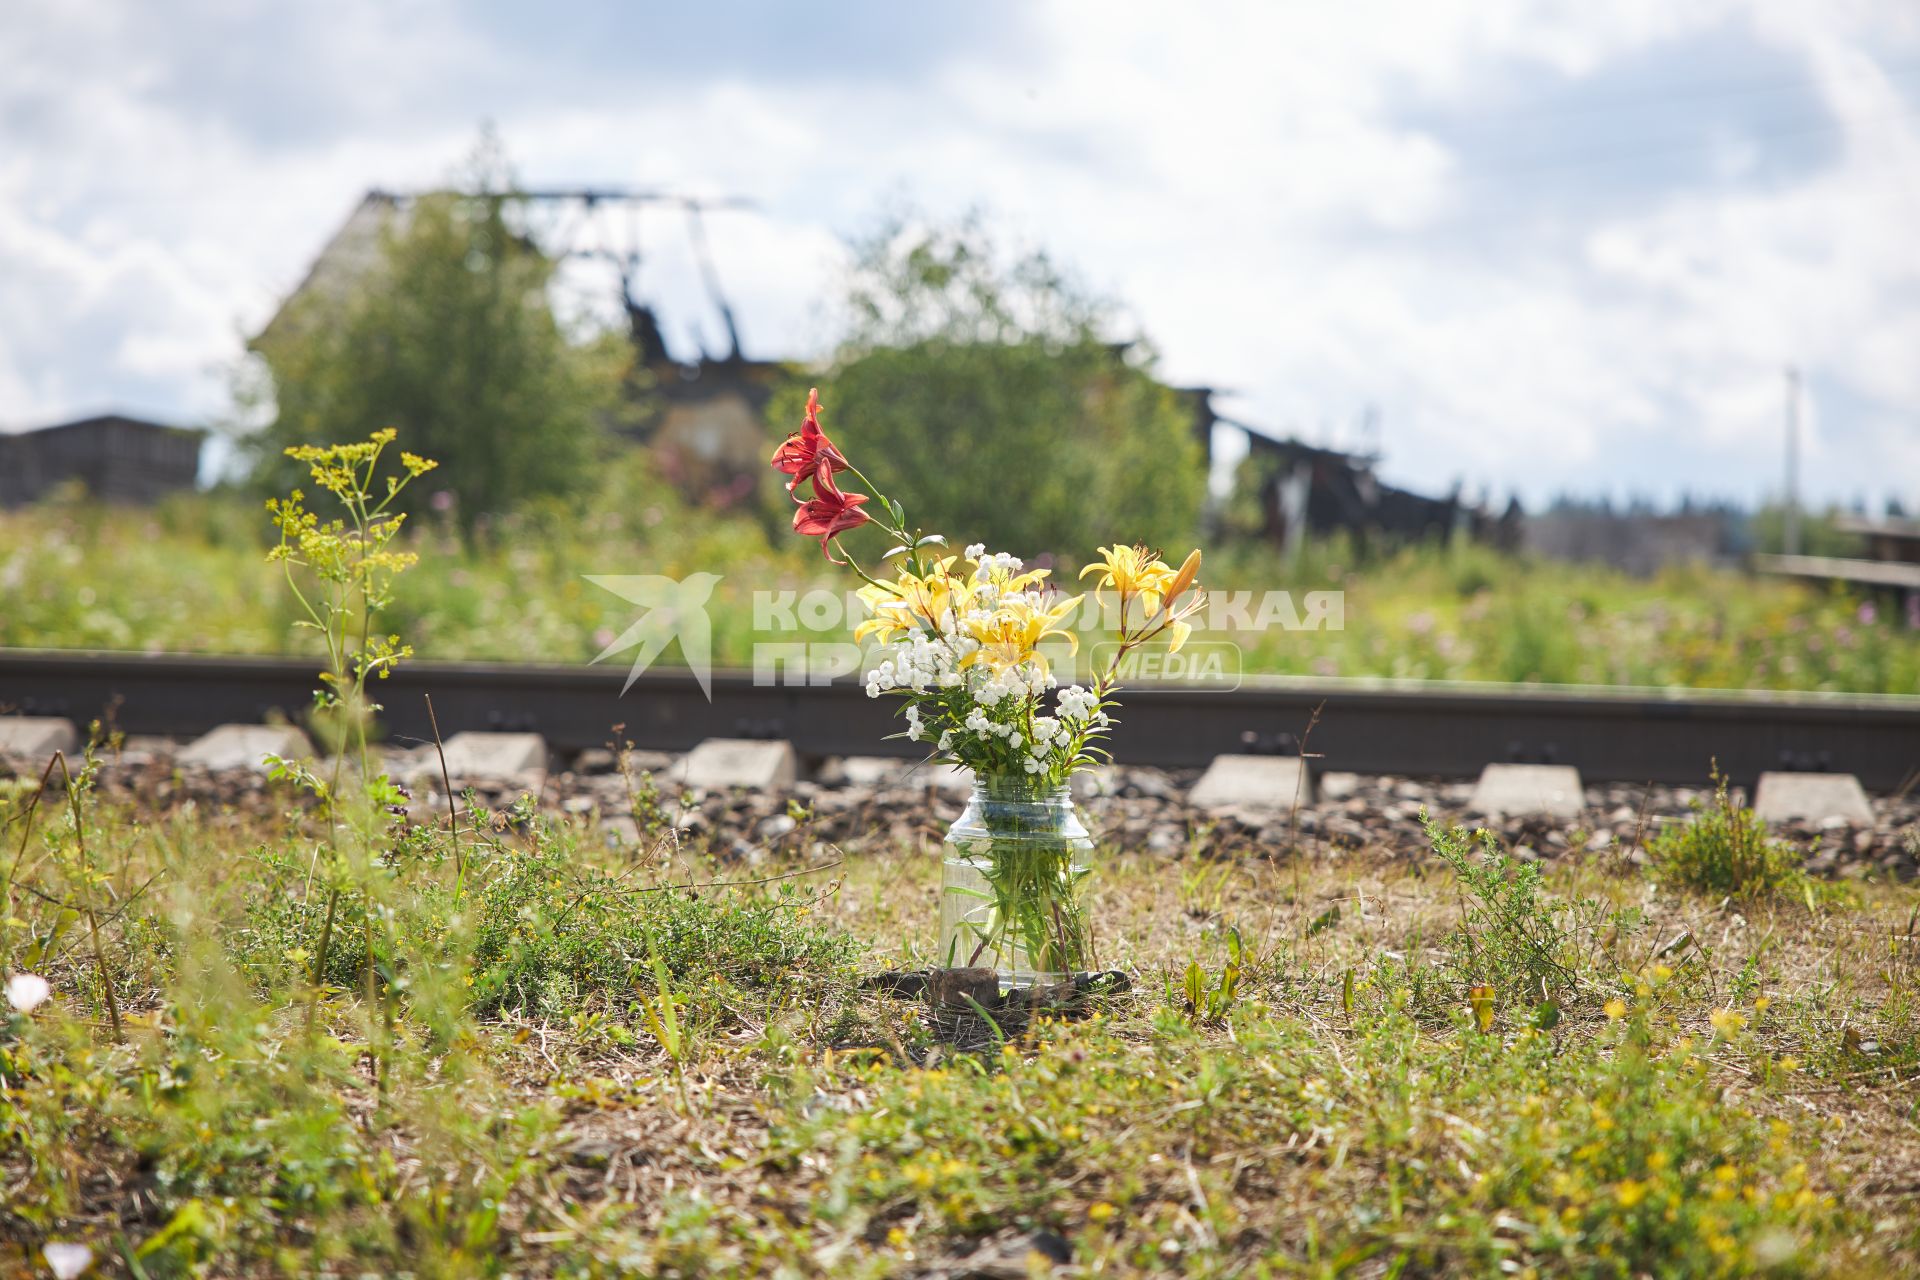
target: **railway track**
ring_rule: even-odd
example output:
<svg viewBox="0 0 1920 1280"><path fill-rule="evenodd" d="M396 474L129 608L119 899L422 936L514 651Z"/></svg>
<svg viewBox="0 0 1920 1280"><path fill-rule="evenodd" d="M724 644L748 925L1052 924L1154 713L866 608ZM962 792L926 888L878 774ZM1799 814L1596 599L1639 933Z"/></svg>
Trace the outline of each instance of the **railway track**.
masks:
<svg viewBox="0 0 1920 1280"><path fill-rule="evenodd" d="M1307 744L1323 769L1450 778L1473 777L1488 763L1517 761L1573 764L1588 781L1700 783L1713 760L1738 783L1781 768L1852 773L1870 790L1889 792L1911 785L1920 768L1920 697L1684 691L1292 678L1251 679L1234 691L1180 684L1138 685L1126 690L1116 751L1122 763L1201 768L1218 754L1249 751L1297 751L1317 708L1320 712ZM744 673L715 672L710 702L685 670L648 671L623 695L624 670L611 667L411 662L377 688L386 732L402 742L431 736L424 695L430 695L443 734L476 729L537 731L562 753L607 744L622 724L621 736L646 749L682 751L709 737L786 738L802 756L915 753L905 741L882 741L897 728L891 700L869 700L859 683L765 687ZM195 735L223 723L295 718L310 704L316 669L313 659L0 650L0 712L64 716L82 724L104 715L128 734Z"/></svg>

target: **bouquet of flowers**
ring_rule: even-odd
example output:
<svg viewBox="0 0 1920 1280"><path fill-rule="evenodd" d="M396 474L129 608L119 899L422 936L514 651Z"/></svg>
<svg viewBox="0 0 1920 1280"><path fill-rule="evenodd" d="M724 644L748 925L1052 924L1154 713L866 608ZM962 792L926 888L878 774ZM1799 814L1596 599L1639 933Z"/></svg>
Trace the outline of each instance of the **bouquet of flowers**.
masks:
<svg viewBox="0 0 1920 1280"><path fill-rule="evenodd" d="M992 966L1007 986L1049 983L1085 970L1092 963L1091 941L1079 896L1091 841L1072 812L1071 776L1111 756L1100 744L1112 729L1118 673L1128 652L1161 641L1177 652L1191 632L1190 618L1205 604L1196 549L1176 569L1145 547L1115 544L1082 570L1095 595L1062 597L1044 569L1028 569L1019 558L974 544L953 555L942 535L911 527L901 503L878 493L845 492L836 477L843 474L876 489L820 429L818 390L810 393L802 426L775 451L771 465L790 477L796 533L819 538L828 560L849 566L866 584L857 593L871 614L854 629L855 641L875 641L879 650L865 675L868 695L900 698L907 739L926 744L930 759L971 769L975 781L973 801L949 835L942 896L940 956L945 966ZM1075 612L1093 613L1114 638L1109 661L1085 683L1061 686L1044 647L1079 654ZM894 542L871 572L847 553L840 535L870 522L884 530Z"/></svg>

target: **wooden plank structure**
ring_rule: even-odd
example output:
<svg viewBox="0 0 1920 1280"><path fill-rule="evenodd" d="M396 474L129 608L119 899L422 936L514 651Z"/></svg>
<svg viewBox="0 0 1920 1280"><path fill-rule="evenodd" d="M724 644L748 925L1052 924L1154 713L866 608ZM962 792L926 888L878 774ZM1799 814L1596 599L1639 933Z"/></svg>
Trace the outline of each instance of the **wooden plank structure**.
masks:
<svg viewBox="0 0 1920 1280"><path fill-rule="evenodd" d="M1862 516L1841 516L1834 521L1835 529L1865 539L1867 558L1793 555L1758 555L1753 560L1759 572L1818 581L1840 582L1910 599L1920 597L1920 520L1892 517L1878 520Z"/></svg>
<svg viewBox="0 0 1920 1280"><path fill-rule="evenodd" d="M1920 564L1920 520L1902 517L1889 517L1877 520L1861 516L1840 516L1832 522L1838 531L1862 537L1866 540L1869 559L1876 561Z"/></svg>

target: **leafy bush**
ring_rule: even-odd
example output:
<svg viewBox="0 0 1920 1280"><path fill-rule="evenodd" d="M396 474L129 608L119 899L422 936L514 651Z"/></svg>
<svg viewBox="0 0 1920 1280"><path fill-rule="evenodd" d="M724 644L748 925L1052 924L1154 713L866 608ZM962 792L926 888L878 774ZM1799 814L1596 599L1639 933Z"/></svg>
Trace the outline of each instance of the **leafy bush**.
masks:
<svg viewBox="0 0 1920 1280"><path fill-rule="evenodd" d="M848 935L821 930L806 920L816 901L815 893L787 881L766 894L736 894L661 883L633 884L627 874L583 864L571 840L547 837L522 848L500 845L475 870L471 952L474 1011L482 1016L504 1010L551 1018L581 1004L626 1003L638 989L659 984L652 960L656 955L680 993L698 992L695 1016L709 1021L724 1014L727 988L779 991L805 984L816 998L845 981L860 951Z"/></svg>
<svg viewBox="0 0 1920 1280"><path fill-rule="evenodd" d="M1447 938L1449 976L1460 986L1493 989L1476 1003L1498 997L1536 1008L1541 1019L1557 1016L1557 1006L1577 989L1581 973L1612 971L1611 947L1638 928L1638 916L1631 912L1615 912L1588 898L1556 900L1544 894L1539 866L1508 857L1490 832L1480 831L1477 851L1473 834L1427 821L1426 834L1435 853L1452 870L1460 890L1464 915Z"/></svg>
<svg viewBox="0 0 1920 1280"><path fill-rule="evenodd" d="M650 957L656 950L678 991L696 991L701 1021L726 1020L741 991L774 992L805 983L816 993L841 981L861 951L848 935L821 930L808 920L817 895L791 881L759 894L634 880L630 870L599 865L573 832L536 819L523 839L488 838L467 850L463 892L450 888L444 839L430 856L392 858L362 900L342 900L336 907L335 936L359 940L372 920L375 969L404 976L422 967L457 965L467 977L465 1012L481 1018L504 1012L557 1021L588 1007L620 1013L639 990L657 985ZM287 959L303 960L316 953L326 911L325 896L303 889L312 856L297 847L256 849L247 919L228 939L235 960L263 993L289 978ZM341 991L364 987L367 952L355 945L330 949L321 981Z"/></svg>
<svg viewBox="0 0 1920 1280"><path fill-rule="evenodd" d="M1081 296L1038 254L1003 269L992 244L972 225L920 233L893 229L868 245L852 286L853 335L821 387L829 432L882 490L913 492L915 519L967 542L983 541L1024 556L1136 539L1165 546L1194 535L1205 491L1205 474L1191 410L1143 364L1127 360L1104 335L1105 309ZM790 393L774 403L775 421L799 424L799 401Z"/></svg>
<svg viewBox="0 0 1920 1280"><path fill-rule="evenodd" d="M255 454L255 482L270 492L282 492L303 477L280 455L284 446L362 438L378 428L397 427L410 446L445 461L435 486L453 494L455 519L470 534L483 516L505 513L543 495L577 493L589 483L603 418L615 408L630 353L620 341L582 348L568 343L545 299L554 266L513 226L512 199L447 193L424 197L394 210L382 238L377 266L339 288L305 290L254 345L268 376L263 385L242 387L242 396L272 408L272 422L248 442ZM402 505L412 512L424 509L428 494L420 491Z"/></svg>
<svg viewBox="0 0 1920 1280"><path fill-rule="evenodd" d="M1730 797L1727 778L1714 770L1715 791L1711 801L1694 800L1694 818L1685 825L1664 830L1648 843L1647 850L1656 874L1668 882L1704 893L1752 898L1802 891L1809 883L1802 868L1803 854L1789 843L1770 837L1765 824L1748 808L1737 806Z"/></svg>

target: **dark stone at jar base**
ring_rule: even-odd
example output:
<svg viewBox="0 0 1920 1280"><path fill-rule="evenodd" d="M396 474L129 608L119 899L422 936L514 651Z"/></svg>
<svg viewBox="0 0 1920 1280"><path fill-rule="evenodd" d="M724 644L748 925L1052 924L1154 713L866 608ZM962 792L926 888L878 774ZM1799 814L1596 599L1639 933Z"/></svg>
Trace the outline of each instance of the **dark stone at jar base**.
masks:
<svg viewBox="0 0 1920 1280"><path fill-rule="evenodd" d="M1098 998L1122 994L1131 988L1130 978L1119 970L1077 974L1059 982L1000 991L998 974L988 967L969 967L903 973L892 971L867 979L865 986L908 997L924 993L928 1004L928 1021L939 1042L966 1051L981 1051L1023 1035L1036 1015L1081 1017Z"/></svg>
<svg viewBox="0 0 1920 1280"><path fill-rule="evenodd" d="M1002 1002L998 976L994 969L983 967L932 969L927 976L925 989L932 1007L937 1011L974 1011L976 1005L989 1010L999 1007Z"/></svg>
<svg viewBox="0 0 1920 1280"><path fill-rule="evenodd" d="M1024 1009L1012 1010L1004 1006L997 973L989 967L932 969L925 980L929 1023L938 1041L965 1051L982 1051L1021 1033L1028 1019Z"/></svg>
<svg viewBox="0 0 1920 1280"><path fill-rule="evenodd" d="M923 970L903 971L889 970L863 978L862 988L908 998L918 998L926 993L928 986L928 972Z"/></svg>

